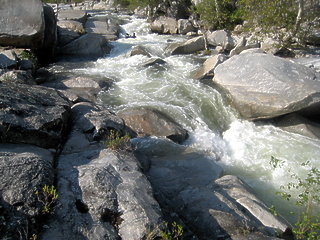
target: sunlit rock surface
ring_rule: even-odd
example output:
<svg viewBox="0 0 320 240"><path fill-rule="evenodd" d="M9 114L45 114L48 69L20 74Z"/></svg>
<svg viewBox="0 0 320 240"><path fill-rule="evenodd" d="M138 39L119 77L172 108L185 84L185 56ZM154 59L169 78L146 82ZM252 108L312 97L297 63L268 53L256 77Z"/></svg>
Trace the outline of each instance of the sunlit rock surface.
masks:
<svg viewBox="0 0 320 240"><path fill-rule="evenodd" d="M303 115L315 115L319 114L320 96L320 82L313 70L288 60L277 57L272 55L260 53L244 53L233 57L218 66L215 70L214 82L222 88L231 98L234 104L244 118L251 120L271 118L288 113L303 110Z"/></svg>

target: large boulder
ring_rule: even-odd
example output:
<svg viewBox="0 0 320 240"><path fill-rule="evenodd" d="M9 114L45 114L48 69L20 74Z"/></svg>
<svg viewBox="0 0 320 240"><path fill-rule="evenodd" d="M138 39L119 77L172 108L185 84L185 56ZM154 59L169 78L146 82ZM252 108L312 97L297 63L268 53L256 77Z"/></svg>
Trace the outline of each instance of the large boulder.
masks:
<svg viewBox="0 0 320 240"><path fill-rule="evenodd" d="M205 49L205 41L203 36L201 36L193 38L181 43L173 43L168 46L165 51L167 56L168 55L187 54L194 53Z"/></svg>
<svg viewBox="0 0 320 240"><path fill-rule="evenodd" d="M156 33L163 34L176 34L178 30L178 26L177 21L173 18L165 17L161 16L152 22L150 26L151 27L151 31Z"/></svg>
<svg viewBox="0 0 320 240"><path fill-rule="evenodd" d="M186 34L190 32L195 32L197 29L193 26L192 21L191 21L187 19L180 19L177 21L178 27L178 33L181 34Z"/></svg>
<svg viewBox="0 0 320 240"><path fill-rule="evenodd" d="M259 53L244 53L233 57L218 66L215 70L214 82L220 86L232 99L235 106L244 117L249 120L260 119L267 119L293 112L299 111L305 115L316 115L320 114L320 82L313 70L304 66L295 63L291 61L267 54Z"/></svg>
<svg viewBox="0 0 320 240"><path fill-rule="evenodd" d="M159 111L151 109L145 108L134 108L130 109L127 109L120 112L117 115L125 120L126 125L136 132L141 136L147 136L149 135L166 137L176 142L180 143L186 139L188 135L187 131L184 129L177 123L172 119Z"/></svg>
<svg viewBox="0 0 320 240"><path fill-rule="evenodd" d="M54 171L53 167L54 161L53 155L50 151L30 145L8 144L0 144L0 208L1 218L0 231L1 239L13 240L16 239L29 239L33 234L37 234L38 229L44 224L43 220L44 215L43 212L45 204L49 204L49 202L45 202L43 197L45 193L42 190L45 185L52 186L54 181ZM38 190L39 194L35 194Z"/></svg>
<svg viewBox="0 0 320 240"><path fill-rule="evenodd" d="M43 4L41 0L4 0L1 1L0 16L0 45L5 46L10 46L28 48L36 48L42 45L44 37L45 23L44 21Z"/></svg>
<svg viewBox="0 0 320 240"><path fill-rule="evenodd" d="M45 148L57 148L61 142L62 137L66 129L68 117L70 112L69 102L60 94L55 90L35 85L33 86L22 84L8 84L2 83L0 86L0 103L1 108L0 117L0 142L17 143L22 143L31 144Z"/></svg>

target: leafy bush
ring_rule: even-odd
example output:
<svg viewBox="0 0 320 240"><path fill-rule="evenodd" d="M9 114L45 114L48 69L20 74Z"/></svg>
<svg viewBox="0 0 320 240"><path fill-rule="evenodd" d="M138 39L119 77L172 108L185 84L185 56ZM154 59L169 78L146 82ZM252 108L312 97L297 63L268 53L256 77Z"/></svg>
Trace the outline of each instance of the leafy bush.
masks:
<svg viewBox="0 0 320 240"><path fill-rule="evenodd" d="M290 169L289 172L292 181L280 187L283 190L276 193L281 196L286 200L289 201L293 198L293 192L298 190L298 195L294 201L295 204L298 208L298 219L294 226L292 230L295 235L296 239L301 240L320 240L320 171L317 167L309 166L310 162L306 162L301 164L304 166L308 166L310 169L307 175L303 178L299 176ZM273 168L281 168L285 161L278 159L272 156L270 163ZM276 213L274 209L272 211Z"/></svg>

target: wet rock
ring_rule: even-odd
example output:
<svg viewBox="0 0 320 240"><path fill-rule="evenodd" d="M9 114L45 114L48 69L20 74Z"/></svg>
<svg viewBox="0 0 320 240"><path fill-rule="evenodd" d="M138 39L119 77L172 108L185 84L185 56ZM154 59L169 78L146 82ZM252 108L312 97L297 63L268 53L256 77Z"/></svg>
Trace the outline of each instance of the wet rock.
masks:
<svg viewBox="0 0 320 240"><path fill-rule="evenodd" d="M318 139L320 138L320 124L318 123L313 122L305 118L298 114L294 113L292 113L284 116L276 120L274 124L277 127L279 127L284 130L309 137L309 138Z"/></svg>
<svg viewBox="0 0 320 240"><path fill-rule="evenodd" d="M5 69L16 68L17 64L18 57L14 51L15 50L7 50L0 53L0 68Z"/></svg>
<svg viewBox="0 0 320 240"><path fill-rule="evenodd" d="M43 14L43 4L41 0L26 0L22 1L18 0L1 0L0 19L1 24L0 27L0 45L5 46L10 46L28 48L35 48L41 46L43 42L45 26Z"/></svg>
<svg viewBox="0 0 320 240"><path fill-rule="evenodd" d="M17 143L22 143L31 144L45 148L56 148L61 142L62 136L66 130L67 122L70 110L69 103L64 97L55 90L39 86L33 86L22 84L0 84L0 107L2 111L0 113L0 134L0 142Z"/></svg>
<svg viewBox="0 0 320 240"><path fill-rule="evenodd" d="M200 37L193 38L184 42L180 43L175 43L171 44L165 49L166 55L186 54L194 53L198 51L206 49L205 48L205 44L204 37L202 36L198 36Z"/></svg>
<svg viewBox="0 0 320 240"><path fill-rule="evenodd" d="M58 15L58 19L59 21L64 20L68 20L77 21L84 24L87 19L87 13L86 11L78 10L61 10Z"/></svg>
<svg viewBox="0 0 320 240"><path fill-rule="evenodd" d="M202 68L198 71L194 77L196 79L201 79L205 77L206 76L211 73L213 75L214 70L216 67L227 59L226 55L221 54L217 54L219 55L216 55L207 59L204 63Z"/></svg>
<svg viewBox="0 0 320 240"><path fill-rule="evenodd" d="M313 70L288 60L273 56L269 54L253 53L247 53L234 56L218 66L215 70L214 82L227 92L233 100L234 105L245 118L250 120L271 118L293 112L299 111L304 115L315 115L319 114L320 88L320 82Z"/></svg>
<svg viewBox="0 0 320 240"><path fill-rule="evenodd" d="M151 31L156 33L163 34L176 34L178 30L178 28L177 21L173 18L172 18L161 16L152 22L150 26L151 27Z"/></svg>
<svg viewBox="0 0 320 240"><path fill-rule="evenodd" d="M146 51L142 46L137 46L133 47L129 53L129 56L142 55L149 57L151 57L151 54Z"/></svg>
<svg viewBox="0 0 320 240"><path fill-rule="evenodd" d="M28 239L32 233L36 233L39 226L43 225L41 218L44 205L39 200L43 200L43 194L42 189L45 185L52 186L54 174L53 167L53 156L50 151L34 146L29 145L9 144L0 144L0 194L0 210L1 216L0 233L2 239ZM38 198L35 191L39 191Z"/></svg>
<svg viewBox="0 0 320 240"><path fill-rule="evenodd" d="M152 58L147 61L141 64L142 67L147 67L151 66L156 65L156 64L161 65L166 63L163 59L159 58Z"/></svg>
<svg viewBox="0 0 320 240"><path fill-rule="evenodd" d="M209 45L215 46L219 46L223 47L224 50L229 51L235 47L235 41L231 36L229 32L225 30L216 30L218 31L211 32L209 31L205 33L208 44Z"/></svg>
<svg viewBox="0 0 320 240"><path fill-rule="evenodd" d="M146 136L150 135L157 136L163 136L168 138L176 142L180 143L185 140L188 136L188 132L184 129L177 123L172 119L164 114L156 110L145 108L134 108L130 109L127 109L120 112L117 115L125 120L126 125L136 132L140 136Z"/></svg>

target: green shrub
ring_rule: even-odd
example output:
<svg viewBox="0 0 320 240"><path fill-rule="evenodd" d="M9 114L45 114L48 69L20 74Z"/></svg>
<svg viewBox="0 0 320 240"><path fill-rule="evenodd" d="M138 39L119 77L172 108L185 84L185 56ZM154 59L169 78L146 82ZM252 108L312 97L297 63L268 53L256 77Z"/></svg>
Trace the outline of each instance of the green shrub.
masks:
<svg viewBox="0 0 320 240"><path fill-rule="evenodd" d="M121 149L122 150L127 150L131 148L130 142L130 138L129 134L122 135L121 132L114 130L110 130L110 131L107 137L106 141L104 141L108 149L115 150Z"/></svg>
<svg viewBox="0 0 320 240"><path fill-rule="evenodd" d="M41 190L43 191L36 191L36 193L38 200L42 205L42 213L47 214L52 213L54 204L56 200L58 197L58 195L54 186L52 185L53 186L44 185L44 186Z"/></svg>
<svg viewBox="0 0 320 240"><path fill-rule="evenodd" d="M289 172L292 181L280 187L283 190L276 193L281 196L286 200L289 201L293 198L294 191L298 191L298 195L294 201L294 202L297 207L297 213L298 218L292 229L296 239L301 240L320 240L320 171L317 167L309 166L310 162L306 162L301 164L302 166L306 166L310 167L308 174L303 178L299 176L290 169ZM285 161L272 157L270 163L273 168L281 168ZM274 208L271 209L274 214L277 214Z"/></svg>

